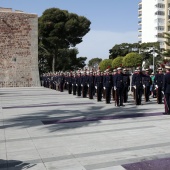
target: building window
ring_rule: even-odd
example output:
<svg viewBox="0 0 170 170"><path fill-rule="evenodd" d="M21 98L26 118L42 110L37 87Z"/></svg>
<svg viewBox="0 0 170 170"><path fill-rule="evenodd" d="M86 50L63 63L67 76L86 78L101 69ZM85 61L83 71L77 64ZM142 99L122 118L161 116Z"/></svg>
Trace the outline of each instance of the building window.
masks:
<svg viewBox="0 0 170 170"><path fill-rule="evenodd" d="M159 33L155 36L158 38L164 38L164 34L160 33Z"/></svg>
<svg viewBox="0 0 170 170"><path fill-rule="evenodd" d="M159 26L154 29L161 31L164 31L164 26Z"/></svg>
<svg viewBox="0 0 170 170"><path fill-rule="evenodd" d="M164 24L165 23L165 19L160 18L156 18L158 19L155 19L155 23L159 23Z"/></svg>
<svg viewBox="0 0 170 170"><path fill-rule="evenodd" d="M155 5L157 8L165 8L165 4L164 4L159 3Z"/></svg>
<svg viewBox="0 0 170 170"><path fill-rule="evenodd" d="M159 11L155 12L155 15L163 15L161 16L165 15L165 12L164 11Z"/></svg>
<svg viewBox="0 0 170 170"><path fill-rule="evenodd" d="M170 31L170 27L168 27L168 31Z"/></svg>

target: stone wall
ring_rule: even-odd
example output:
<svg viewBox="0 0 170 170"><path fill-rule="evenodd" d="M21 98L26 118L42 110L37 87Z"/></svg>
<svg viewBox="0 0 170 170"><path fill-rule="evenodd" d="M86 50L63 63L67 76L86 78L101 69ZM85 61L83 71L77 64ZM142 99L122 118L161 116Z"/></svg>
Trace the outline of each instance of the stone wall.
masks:
<svg viewBox="0 0 170 170"><path fill-rule="evenodd" d="M15 86L19 87L28 86L39 86L40 84L39 78L38 63L38 16L34 14L27 14L21 11L13 11L9 8L0 8L0 87L8 87Z"/></svg>

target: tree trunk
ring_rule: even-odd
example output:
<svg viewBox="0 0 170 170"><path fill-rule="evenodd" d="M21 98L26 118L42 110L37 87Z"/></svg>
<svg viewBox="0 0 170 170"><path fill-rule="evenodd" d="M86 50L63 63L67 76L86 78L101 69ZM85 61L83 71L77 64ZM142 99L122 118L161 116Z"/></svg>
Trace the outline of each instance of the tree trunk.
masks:
<svg viewBox="0 0 170 170"><path fill-rule="evenodd" d="M52 62L52 72L56 72L55 71L56 58L55 54L54 53L53 57Z"/></svg>

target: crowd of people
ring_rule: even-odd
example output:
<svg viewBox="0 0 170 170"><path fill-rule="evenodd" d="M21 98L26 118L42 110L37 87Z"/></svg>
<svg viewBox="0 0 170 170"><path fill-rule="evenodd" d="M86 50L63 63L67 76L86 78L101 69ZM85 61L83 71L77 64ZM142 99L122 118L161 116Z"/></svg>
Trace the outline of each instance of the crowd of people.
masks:
<svg viewBox="0 0 170 170"><path fill-rule="evenodd" d="M170 67L166 68L167 73L163 73L163 68L158 68L158 72L155 76L152 72L151 76L149 73L150 69L146 69L143 72L140 67L137 67L133 74L129 74L128 70L124 68L119 67L112 72L107 69L106 71L102 72L99 69L97 72L91 71L81 71L79 70L74 72L70 72L64 73L65 72L47 73L43 74L41 78L41 85L45 87L63 92L64 90L68 90L68 94L74 94L72 95L82 96L84 99L88 96L91 100L96 94L97 100L99 103L104 98L108 105L113 99L115 101L115 105L119 107L124 105L124 103L128 102L128 93L131 88L133 93L133 97L136 105L142 105L142 95L144 95L145 102L150 101L150 96L157 98L157 103L160 104L165 103L163 100L163 94L166 93L165 96L167 107L166 113L169 114L170 98L169 99L170 91L170 80L169 75ZM167 81L165 81L165 77L168 77Z"/></svg>

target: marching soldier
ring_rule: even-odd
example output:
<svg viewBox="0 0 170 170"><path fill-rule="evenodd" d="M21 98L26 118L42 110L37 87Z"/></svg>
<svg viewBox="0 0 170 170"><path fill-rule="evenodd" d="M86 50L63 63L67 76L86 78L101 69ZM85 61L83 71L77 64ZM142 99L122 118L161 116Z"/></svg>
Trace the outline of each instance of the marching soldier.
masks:
<svg viewBox="0 0 170 170"><path fill-rule="evenodd" d="M135 76L133 76L132 83L133 88L134 86L135 94L135 104L137 105L141 105L142 98L143 88L142 79L144 76L144 74L142 73L140 68L139 67L135 70L137 70L137 74L136 72Z"/></svg>
<svg viewBox="0 0 170 170"><path fill-rule="evenodd" d="M68 77L67 78L67 84L68 94L71 94L72 92L72 81L73 77L72 72L70 72Z"/></svg>
<svg viewBox="0 0 170 170"><path fill-rule="evenodd" d="M136 91L133 86L132 84L131 89L132 93L133 91L133 98L135 101L135 95ZM135 70L132 76L132 83L133 81L134 80L136 75L137 75L137 70Z"/></svg>
<svg viewBox="0 0 170 170"><path fill-rule="evenodd" d="M165 109L165 113L163 114L170 114L170 63L169 62L166 66L165 64L166 72L166 73L163 79L163 84L164 98Z"/></svg>
<svg viewBox="0 0 170 170"><path fill-rule="evenodd" d="M143 84L144 92L145 102L148 102L149 101L149 97L151 92L150 93L150 88L152 84L152 82L151 78L149 74L149 69L145 69L145 77L143 77Z"/></svg>
<svg viewBox="0 0 170 170"><path fill-rule="evenodd" d="M158 74L155 75L154 83L156 88L157 94L157 102L158 104L162 104L162 94L163 80L164 76L162 68L158 68Z"/></svg>
<svg viewBox="0 0 170 170"><path fill-rule="evenodd" d="M110 104L111 96L112 81L112 76L109 72L109 70L107 70L105 77L104 75L103 82L104 90L106 90L106 95L105 93L106 97L105 95L106 100L106 104Z"/></svg>
<svg viewBox="0 0 170 170"><path fill-rule="evenodd" d="M75 72L72 79L72 85L73 91L73 95L76 95L77 88L76 84L77 84L76 80L77 82L77 73Z"/></svg>
<svg viewBox="0 0 170 170"><path fill-rule="evenodd" d="M103 83L103 76L102 76L100 71L98 71L98 75L96 76L95 77L95 81L94 79L95 84L95 88L97 93L97 100L98 102L101 101L102 97Z"/></svg>
<svg viewBox="0 0 170 170"><path fill-rule="evenodd" d="M84 72L84 74L81 79L82 93L83 98L86 98L87 96L88 86L87 85L88 81L88 77L87 72Z"/></svg>
<svg viewBox="0 0 170 170"><path fill-rule="evenodd" d="M124 84L123 80L124 76L122 72L122 68L120 67L116 69L118 70L116 71L118 71L116 75L115 74L114 83L114 88L116 95L116 101L115 101L118 107L119 106L124 106L123 103L123 96L124 88Z"/></svg>
<svg viewBox="0 0 170 170"><path fill-rule="evenodd" d="M123 80L124 85L124 89L123 96L124 102L125 104L128 100L128 93L130 89L130 78L128 72L129 71L125 68L124 70L123 68L124 73Z"/></svg>
<svg viewBox="0 0 170 170"><path fill-rule="evenodd" d="M94 89L94 80L95 76L94 78L93 73L91 70L90 75L88 78L88 83L89 95L89 99L93 99Z"/></svg>
<svg viewBox="0 0 170 170"><path fill-rule="evenodd" d="M77 96L81 96L81 73L79 71L77 78L76 77L76 82L77 84L76 83L77 89Z"/></svg>
<svg viewBox="0 0 170 170"><path fill-rule="evenodd" d="M63 72L61 72L61 73L58 80L59 82L59 86L60 92L63 92L64 88L65 78Z"/></svg>
<svg viewBox="0 0 170 170"><path fill-rule="evenodd" d="M114 84L114 80L117 73L117 70L115 69L113 70L112 79L112 86L113 84L112 91L112 95L114 101L115 99L115 95Z"/></svg>
<svg viewBox="0 0 170 170"><path fill-rule="evenodd" d="M102 91L104 100L106 97L106 88L104 87L104 83L103 86L103 90ZM105 72L107 71L104 71L102 77L103 75L103 81L107 73Z"/></svg>

